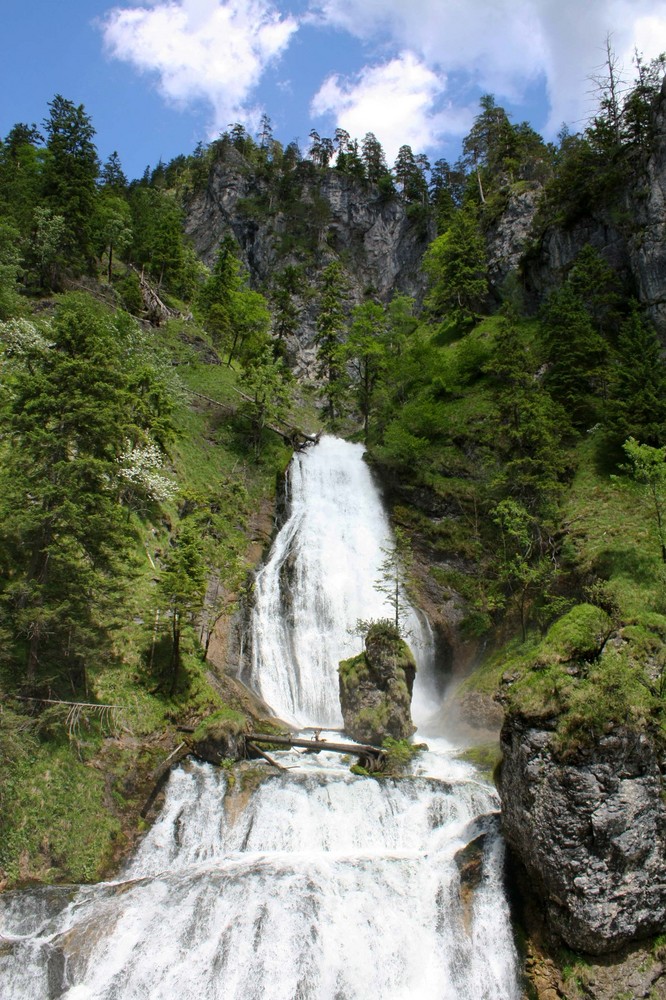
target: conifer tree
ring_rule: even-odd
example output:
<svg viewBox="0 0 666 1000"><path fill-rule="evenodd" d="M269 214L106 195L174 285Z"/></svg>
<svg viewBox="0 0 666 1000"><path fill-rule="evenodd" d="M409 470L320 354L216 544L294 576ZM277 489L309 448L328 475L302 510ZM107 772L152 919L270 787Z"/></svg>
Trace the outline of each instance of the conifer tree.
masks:
<svg viewBox="0 0 666 1000"><path fill-rule="evenodd" d="M387 356L385 343L386 333L386 314L384 308L376 302L368 301L356 307L352 313L349 335L340 353L341 360L345 362L351 375L351 387L363 419L364 441L368 444L370 416L375 407L375 398L379 383L385 371Z"/></svg>
<svg viewBox="0 0 666 1000"><path fill-rule="evenodd" d="M168 668L169 692L173 695L178 683L181 665L181 642L184 627L188 624L194 624L201 612L204 603L206 580L205 565L201 550L201 540L195 528L187 520L173 541L164 559L164 565L159 582L159 591L169 613L171 646Z"/></svg>
<svg viewBox="0 0 666 1000"><path fill-rule="evenodd" d="M348 286L340 262L334 261L322 271L319 310L316 323L316 337L318 364L318 373L324 380L323 392L326 398L329 419L334 420L338 412L340 399L343 388L341 377L342 371L340 352L340 347L346 324L346 314L344 304Z"/></svg>
<svg viewBox="0 0 666 1000"><path fill-rule="evenodd" d="M666 440L666 364L663 359L661 346L654 329L640 313L638 306L634 304L631 313L620 329L617 347L611 354L608 395L603 408L604 421L611 444L617 448L630 436L652 447L660 447Z"/></svg>
<svg viewBox="0 0 666 1000"><path fill-rule="evenodd" d="M126 548L127 525L117 498L117 459L128 431L128 395L121 339L116 322L89 298L71 294L62 302L44 338L34 327L31 335L14 354L9 376L12 391L5 431L11 443L3 469L1 497L4 542L11 555L12 571L2 594L16 641L24 645L24 681L32 689L41 675L67 676L75 687L85 683L85 659L108 612L104 605L113 585L113 569Z"/></svg>
<svg viewBox="0 0 666 1000"><path fill-rule="evenodd" d="M92 267L94 256L92 223L97 192L96 183L99 170L99 163L94 142L95 131L90 118L82 105L77 106L57 94L49 104L50 114L44 122L47 154L43 174L43 190L47 205L64 218L67 229L65 250L67 261L73 265Z"/></svg>
<svg viewBox="0 0 666 1000"><path fill-rule="evenodd" d="M485 243L473 209L466 206L455 213L447 230L430 244L423 261L423 267L429 279L429 290L425 305L438 317L447 317L464 332L473 322L483 305L488 291L486 253Z"/></svg>

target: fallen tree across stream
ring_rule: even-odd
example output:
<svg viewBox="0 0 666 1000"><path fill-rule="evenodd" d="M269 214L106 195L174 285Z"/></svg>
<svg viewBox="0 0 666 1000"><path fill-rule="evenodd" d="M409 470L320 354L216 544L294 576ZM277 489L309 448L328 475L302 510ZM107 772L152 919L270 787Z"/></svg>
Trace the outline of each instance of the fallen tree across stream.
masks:
<svg viewBox="0 0 666 1000"><path fill-rule="evenodd" d="M380 770L387 757L387 752L381 748L366 744L334 742L323 740L316 737L309 739L298 737L268 734L248 733L246 737L246 745L262 743L268 743L274 747L297 748L303 748L310 752L327 751L347 755L356 756L360 765L369 770Z"/></svg>

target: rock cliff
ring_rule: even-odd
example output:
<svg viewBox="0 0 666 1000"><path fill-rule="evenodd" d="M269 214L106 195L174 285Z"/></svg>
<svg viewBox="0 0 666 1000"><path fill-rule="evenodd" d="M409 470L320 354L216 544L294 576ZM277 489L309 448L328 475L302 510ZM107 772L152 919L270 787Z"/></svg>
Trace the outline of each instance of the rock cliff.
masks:
<svg viewBox="0 0 666 1000"><path fill-rule="evenodd" d="M628 292L644 305L662 339L666 338L666 78L655 114L655 137L653 151L647 162L636 161L635 172L624 189L608 202L592 207L567 224L544 224L538 220L539 197L537 190L512 192L502 217L488 230L488 242L491 286L497 291L510 271L520 270L529 301L535 309L550 291L558 285L583 247L588 243L598 250L618 275Z"/></svg>
<svg viewBox="0 0 666 1000"><path fill-rule="evenodd" d="M629 241L629 250L632 271L636 279L638 298L646 305L656 327L662 335L666 335L666 77L662 86L660 106L657 111L656 124L657 143L654 152L647 166L646 174L632 195L630 207L635 220L635 229Z"/></svg>
<svg viewBox="0 0 666 1000"><path fill-rule="evenodd" d="M419 266L426 247L435 234L432 224L413 221L403 200L398 195L383 197L376 186L333 169L319 170L304 160L283 177L269 179L253 169L235 149L227 149L224 156L212 164L206 185L190 197L186 207L185 227L199 256L211 266L224 233L233 232L254 287L267 293L276 273L288 265L299 265L302 270L302 286L299 299L300 328L296 339L287 345L294 357L297 369L306 370L311 361L317 307L316 288L317 274L335 258L343 263L349 284L349 305L360 302L369 292L385 302L398 292L421 299L425 283Z"/></svg>
<svg viewBox="0 0 666 1000"><path fill-rule="evenodd" d="M599 740L598 745L578 750L564 758L556 750L553 731L547 725L509 714L500 735L503 758L499 780L503 830L513 856L525 876L522 883L538 896L551 933L576 951L600 954L616 951L631 941L661 932L666 918L666 810L657 749L646 735L628 730L615 730Z"/></svg>

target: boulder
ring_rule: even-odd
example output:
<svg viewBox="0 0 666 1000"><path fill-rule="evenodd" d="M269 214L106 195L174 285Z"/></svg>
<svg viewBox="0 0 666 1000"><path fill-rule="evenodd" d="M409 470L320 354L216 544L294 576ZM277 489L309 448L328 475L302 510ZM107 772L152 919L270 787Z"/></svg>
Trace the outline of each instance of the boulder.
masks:
<svg viewBox="0 0 666 1000"><path fill-rule="evenodd" d="M412 722L410 707L416 667L413 655L396 628L389 623L373 624L366 637L364 652L340 663L339 670L340 702L347 735L361 743L380 743L388 736L398 739L407 739L414 733L415 727Z"/></svg>
<svg viewBox="0 0 666 1000"><path fill-rule="evenodd" d="M562 758L557 752L553 731L544 724L509 713L501 733L502 762L498 784L502 802L502 828L513 857L527 877L523 882L540 899L550 931L574 950L597 954L614 952L633 941L662 932L666 918L666 814L658 750L647 734L616 728L597 742Z"/></svg>

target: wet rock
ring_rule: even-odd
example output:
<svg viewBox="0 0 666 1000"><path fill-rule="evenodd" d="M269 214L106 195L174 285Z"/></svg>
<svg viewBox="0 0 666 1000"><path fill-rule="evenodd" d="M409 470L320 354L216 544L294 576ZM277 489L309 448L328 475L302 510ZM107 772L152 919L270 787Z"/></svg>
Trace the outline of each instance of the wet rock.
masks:
<svg viewBox="0 0 666 1000"><path fill-rule="evenodd" d="M461 886L470 892L480 885L483 875L483 869L484 847L486 839L486 834L481 834L456 853L454 859L459 870Z"/></svg>
<svg viewBox="0 0 666 1000"><path fill-rule="evenodd" d="M379 743L388 736L398 739L407 739L416 731L411 718L410 705L416 669L413 655L394 627L384 623L377 623L371 627L365 641L365 653L341 662L339 669L340 699L346 734L360 742Z"/></svg>

